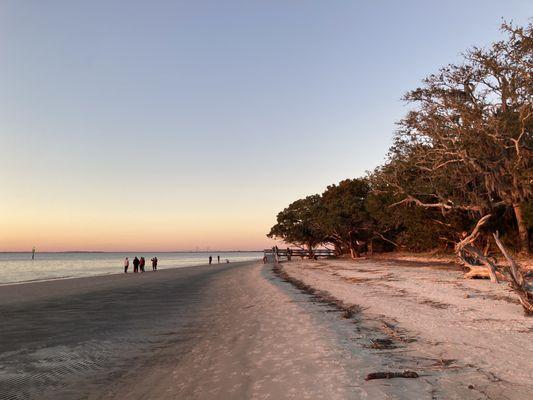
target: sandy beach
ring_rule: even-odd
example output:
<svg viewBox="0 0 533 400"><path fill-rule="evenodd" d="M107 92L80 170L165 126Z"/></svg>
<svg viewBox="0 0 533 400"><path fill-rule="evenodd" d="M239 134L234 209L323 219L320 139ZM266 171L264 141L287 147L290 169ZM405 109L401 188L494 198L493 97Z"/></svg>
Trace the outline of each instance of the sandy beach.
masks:
<svg viewBox="0 0 533 400"><path fill-rule="evenodd" d="M359 352L360 357L382 354L381 370L415 370L430 386L423 392L416 392L413 398L525 399L530 397L533 390L532 347L533 319L524 315L515 295L509 289L506 283L492 284L487 280L464 279L462 271L453 264L438 262L378 258L356 260L301 260L283 263L281 269L288 279L297 285L342 305L354 308L358 327L367 349ZM367 364L364 369L370 371L372 364Z"/></svg>
<svg viewBox="0 0 533 400"><path fill-rule="evenodd" d="M328 399L486 399L493 398L524 399L530 392L531 322L523 317L518 306L512 302L483 298L504 288L485 290L486 282L457 280L456 272L443 269L382 265L371 263L297 261L283 264L283 269L293 277L304 280L356 307L353 315L347 315L323 299L318 291L311 297L271 270L274 265L249 262L161 271L142 275L117 275L35 283L0 287L0 312L2 323L0 334L0 399L7 399ZM400 371L404 369L416 371L420 378L364 381L367 374L380 371ZM440 284L458 291L451 305L450 293L442 294ZM423 281L438 283L429 294ZM465 299L463 285L467 285L471 298ZM374 343L386 343L385 348L375 348ZM487 309L484 319L480 309Z"/></svg>

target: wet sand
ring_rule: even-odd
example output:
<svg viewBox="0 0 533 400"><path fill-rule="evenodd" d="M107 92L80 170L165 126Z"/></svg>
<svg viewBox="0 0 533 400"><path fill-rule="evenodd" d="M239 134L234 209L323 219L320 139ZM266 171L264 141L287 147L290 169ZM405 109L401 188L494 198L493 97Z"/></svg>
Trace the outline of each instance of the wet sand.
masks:
<svg viewBox="0 0 533 400"><path fill-rule="evenodd" d="M129 274L45 282L0 287L0 399L92 399L275 398L358 398L350 383L336 335L324 324L316 320L313 313L324 313L291 287L274 276L268 266L247 262L151 272L140 275Z"/></svg>

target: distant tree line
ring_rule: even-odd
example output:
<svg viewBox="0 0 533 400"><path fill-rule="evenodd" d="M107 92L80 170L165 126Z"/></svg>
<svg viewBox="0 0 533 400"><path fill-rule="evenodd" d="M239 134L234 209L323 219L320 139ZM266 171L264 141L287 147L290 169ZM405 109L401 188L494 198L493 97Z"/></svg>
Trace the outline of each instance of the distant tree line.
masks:
<svg viewBox="0 0 533 400"><path fill-rule="evenodd" d="M507 248L530 255L533 222L533 28L531 23L521 28L505 22L501 28L506 38L485 48L475 47L467 51L459 65L450 64L424 79L421 86L405 94L404 100L413 106L399 123L385 164L359 178L345 180L327 187L323 193L297 200L280 212L268 236L311 250L320 245L333 245L339 252L356 257L362 252L399 250L422 251L438 248L454 251L467 266L485 265L494 281L501 274L513 273L509 270L501 271L489 255L498 248L508 257ZM517 285L525 283L516 275Z"/></svg>

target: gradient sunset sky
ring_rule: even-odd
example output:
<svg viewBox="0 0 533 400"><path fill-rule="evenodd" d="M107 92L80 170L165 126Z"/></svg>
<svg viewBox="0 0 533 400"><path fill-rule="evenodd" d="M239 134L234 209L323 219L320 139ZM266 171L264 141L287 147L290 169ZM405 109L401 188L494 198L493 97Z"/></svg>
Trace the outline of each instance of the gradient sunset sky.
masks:
<svg viewBox="0 0 533 400"><path fill-rule="evenodd" d="M404 92L417 86L422 78L445 64L459 60L460 53L472 45L485 45L501 37L498 29L502 17L523 25L533 13L532 1L346 1L39 1L5 0L0 3L0 251L52 250L134 250L259 249L272 244L265 236L280 210L297 198L322 191L329 184L360 175L383 162L396 122L407 110L400 99Z"/></svg>

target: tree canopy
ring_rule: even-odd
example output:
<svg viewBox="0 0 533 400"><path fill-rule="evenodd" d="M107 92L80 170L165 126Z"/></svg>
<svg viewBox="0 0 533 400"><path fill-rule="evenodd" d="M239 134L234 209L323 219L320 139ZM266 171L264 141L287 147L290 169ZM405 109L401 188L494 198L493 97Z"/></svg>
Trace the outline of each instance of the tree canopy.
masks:
<svg viewBox="0 0 533 400"><path fill-rule="evenodd" d="M506 38L485 48L474 47L466 52L461 63L448 65L423 80L421 86L406 93L404 99L412 108L399 122L386 163L362 178L350 179L328 186L324 192L293 203L278 215L278 222L268 235L290 242L308 246L330 243L353 255L361 242L382 242L384 250L399 247L411 250L425 250L436 247L451 248L486 215L484 230L480 230L479 241L487 240L486 231L500 230L504 242L524 254L530 251L530 234L533 224L533 29L531 23L523 28L504 23L501 28Z"/></svg>
<svg viewBox="0 0 533 400"><path fill-rule="evenodd" d="M466 52L461 63L448 65L423 80L421 86L406 93L404 99L411 108L399 122L386 162L362 178L347 179L327 187L324 193L296 201L278 215L278 219L268 236L312 248L321 244L331 244L341 251L358 257L362 242L371 249L376 242L384 250L396 248L418 251L440 247L454 250L465 264L481 263L489 267L491 279L496 280L496 266L488 256L494 243L510 261L506 246L527 255L531 250L530 238L533 225L533 24L518 28L505 22L501 28L506 38L485 48L474 47ZM513 268L502 270L521 295L522 304L533 313L533 302L522 278Z"/></svg>

